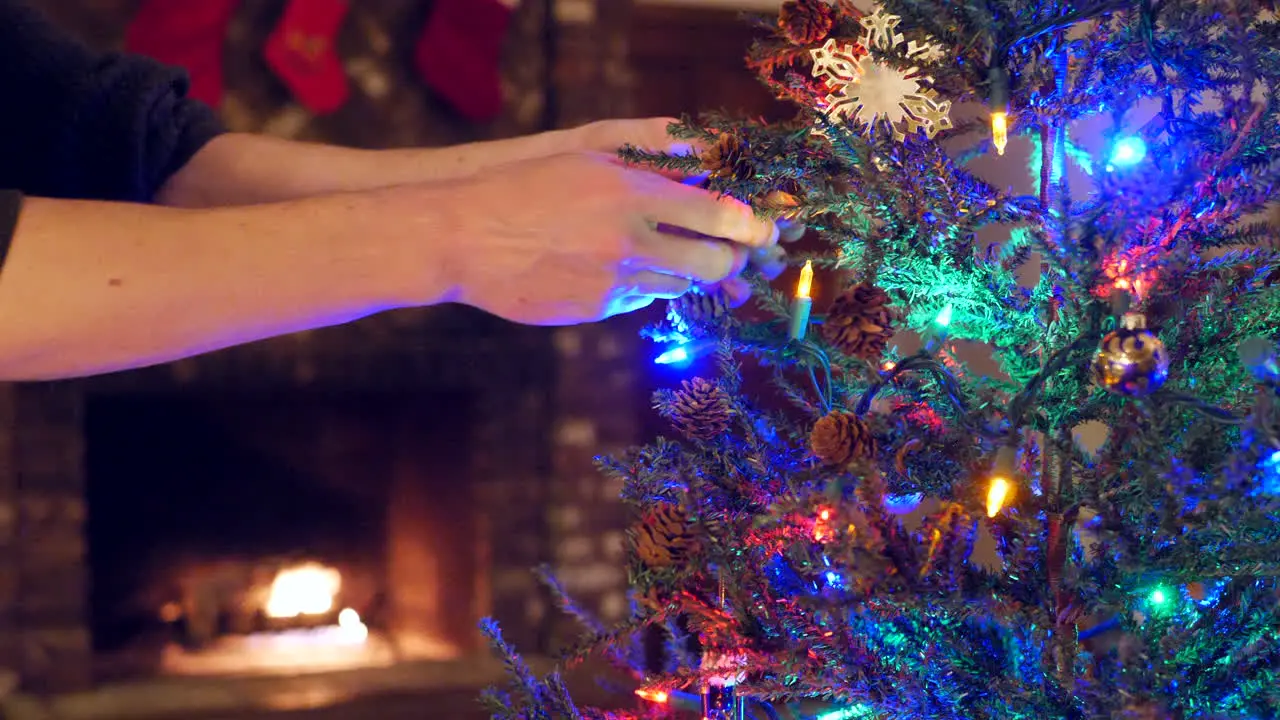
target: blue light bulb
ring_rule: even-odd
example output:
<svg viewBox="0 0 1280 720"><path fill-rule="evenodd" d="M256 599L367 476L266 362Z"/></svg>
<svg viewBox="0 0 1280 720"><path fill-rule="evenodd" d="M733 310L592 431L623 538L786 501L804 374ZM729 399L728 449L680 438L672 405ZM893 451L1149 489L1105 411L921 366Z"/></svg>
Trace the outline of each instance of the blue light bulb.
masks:
<svg viewBox="0 0 1280 720"><path fill-rule="evenodd" d="M893 514L904 514L912 512L919 506L923 499L923 493L915 493L904 495L885 495L883 499L883 503L887 511Z"/></svg>
<svg viewBox="0 0 1280 720"><path fill-rule="evenodd" d="M1144 160L1147 154L1147 148L1144 140L1137 136L1123 136L1116 139L1112 146L1107 171L1113 171L1118 168L1131 167L1140 163Z"/></svg>
<svg viewBox="0 0 1280 720"><path fill-rule="evenodd" d="M690 358L688 351L685 346L681 345L666 351L661 354L655 359L655 363L661 365L675 365L688 362Z"/></svg>
<svg viewBox="0 0 1280 720"><path fill-rule="evenodd" d="M1280 450L1274 450L1259 462L1261 472L1257 486L1253 493L1255 495L1280 495Z"/></svg>
<svg viewBox="0 0 1280 720"><path fill-rule="evenodd" d="M1276 471L1280 470L1280 449L1269 454L1267 458L1263 461L1265 466L1272 471Z"/></svg>
<svg viewBox="0 0 1280 720"><path fill-rule="evenodd" d="M655 364L683 369L715 348L717 341L713 338L691 339L677 333L667 336L659 341L665 343L666 350L655 359Z"/></svg>

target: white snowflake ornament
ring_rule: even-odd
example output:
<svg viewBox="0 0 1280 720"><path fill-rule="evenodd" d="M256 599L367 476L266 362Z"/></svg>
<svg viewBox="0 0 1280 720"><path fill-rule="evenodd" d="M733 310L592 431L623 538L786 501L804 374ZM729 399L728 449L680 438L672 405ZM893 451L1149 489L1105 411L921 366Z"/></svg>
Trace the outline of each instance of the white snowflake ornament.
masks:
<svg viewBox="0 0 1280 720"><path fill-rule="evenodd" d="M825 77L830 80L841 82L856 82L861 74L860 63L856 47L852 45L841 46L834 38L829 38L822 47L810 51L814 61L812 73L814 77Z"/></svg>
<svg viewBox="0 0 1280 720"><path fill-rule="evenodd" d="M939 132L952 127L949 115L951 101L938 98L937 92L927 85L933 78L922 74L917 66L902 67L877 60L856 45L839 43L829 38L823 47L811 51L814 61L812 76L825 79L833 90L824 100L824 112L834 121L861 126L868 134L877 122L884 121L892 128L895 139L902 141L909 132L923 131L930 140ZM896 30L902 19L878 9L859 20L865 31L862 40L863 48L899 52L907 61L936 62L946 54L936 43L908 41Z"/></svg>
<svg viewBox="0 0 1280 720"><path fill-rule="evenodd" d="M883 8L877 7L874 12L863 16L858 22L866 31L863 40L864 46L870 48L892 49L901 43L904 39L903 35L896 32L896 27L901 23L901 18L884 12Z"/></svg>

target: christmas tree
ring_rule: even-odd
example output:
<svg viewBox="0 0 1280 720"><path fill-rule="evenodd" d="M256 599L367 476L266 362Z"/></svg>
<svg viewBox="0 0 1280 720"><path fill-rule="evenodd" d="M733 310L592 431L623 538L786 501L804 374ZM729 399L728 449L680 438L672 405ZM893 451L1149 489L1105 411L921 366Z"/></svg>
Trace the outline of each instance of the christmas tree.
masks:
<svg viewBox="0 0 1280 720"><path fill-rule="evenodd" d="M1280 237L1261 216L1280 175L1280 30L1272 4L1253 0L886 0L878 7L802 0L785 3L747 60L772 91L799 107L795 120L778 124L716 116L685 120L674 130L706 149L692 157L623 151L631 163L706 176L706 187L752 203L760 213L807 225L823 249L789 258L801 271L794 292L758 280L755 310L727 312L712 290L680 299L650 335L670 357L701 357L699 374L658 393L655 406L671 423L673 436L600 464L622 481L636 520L628 536L634 613L614 628L581 614L589 630L567 659L597 651L627 661L636 634L661 626L669 639L665 668L633 667L641 685L632 710L576 709L558 675L536 678L491 625L487 629L514 672L512 688L488 695L498 718L784 718L837 719L1280 718L1280 372L1275 341L1280 331ZM976 168L1012 161L1005 144L1030 147L1032 194L1017 195L986 180ZM978 373L956 355L960 345L984 347L999 371ZM1102 127L1105 149L1082 142L1081 123ZM832 300L813 308L814 287L837 288ZM1086 447L1078 433L1090 424L1105 436Z"/></svg>

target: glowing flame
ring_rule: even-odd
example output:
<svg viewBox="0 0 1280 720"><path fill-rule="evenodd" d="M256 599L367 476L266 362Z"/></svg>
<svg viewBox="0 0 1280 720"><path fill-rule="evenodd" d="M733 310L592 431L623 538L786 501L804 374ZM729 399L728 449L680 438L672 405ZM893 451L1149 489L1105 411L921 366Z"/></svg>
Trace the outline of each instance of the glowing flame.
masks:
<svg viewBox="0 0 1280 720"><path fill-rule="evenodd" d="M1004 155L1008 140L1008 117L1006 112L1001 111L991 112L992 141L999 155Z"/></svg>
<svg viewBox="0 0 1280 720"><path fill-rule="evenodd" d="M795 298L806 299L811 297L811 293L813 277L813 270L812 261L806 261L800 272L799 279L797 285Z"/></svg>
<svg viewBox="0 0 1280 720"><path fill-rule="evenodd" d="M1008 479L1002 476L997 475L992 478L987 497L987 513L989 518L994 518L1003 508L1011 492L1012 486Z"/></svg>
<svg viewBox="0 0 1280 720"><path fill-rule="evenodd" d="M291 618L303 615L314 615L327 613L333 609L335 598L341 586L341 577L338 570L316 564L305 564L281 570L273 580L264 610L267 616L273 618ZM360 622L357 614L355 621Z"/></svg>

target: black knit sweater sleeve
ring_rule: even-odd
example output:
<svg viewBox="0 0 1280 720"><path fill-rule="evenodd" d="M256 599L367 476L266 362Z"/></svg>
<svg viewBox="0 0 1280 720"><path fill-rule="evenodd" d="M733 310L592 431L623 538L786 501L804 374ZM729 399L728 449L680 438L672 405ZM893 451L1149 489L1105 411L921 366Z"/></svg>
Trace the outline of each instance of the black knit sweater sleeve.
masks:
<svg viewBox="0 0 1280 720"><path fill-rule="evenodd" d="M40 13L19 0L0 0L0 109L0 186L35 196L150 202L162 184L222 129L213 110L186 95L188 83L186 73L131 54L96 54L56 29Z"/></svg>

